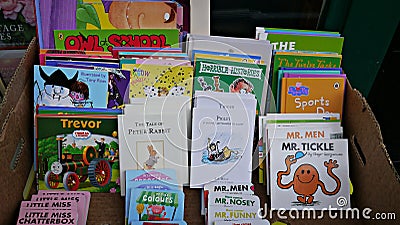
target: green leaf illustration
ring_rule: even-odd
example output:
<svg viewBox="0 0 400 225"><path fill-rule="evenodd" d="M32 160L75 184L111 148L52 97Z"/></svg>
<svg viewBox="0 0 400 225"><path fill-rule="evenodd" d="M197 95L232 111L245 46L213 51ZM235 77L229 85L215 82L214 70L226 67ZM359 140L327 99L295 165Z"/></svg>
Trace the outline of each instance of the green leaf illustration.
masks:
<svg viewBox="0 0 400 225"><path fill-rule="evenodd" d="M98 17L97 13L94 7L90 4L80 4L77 9L76 12L77 24L78 26L78 21L91 24L95 26L100 29L101 29L100 21Z"/></svg>

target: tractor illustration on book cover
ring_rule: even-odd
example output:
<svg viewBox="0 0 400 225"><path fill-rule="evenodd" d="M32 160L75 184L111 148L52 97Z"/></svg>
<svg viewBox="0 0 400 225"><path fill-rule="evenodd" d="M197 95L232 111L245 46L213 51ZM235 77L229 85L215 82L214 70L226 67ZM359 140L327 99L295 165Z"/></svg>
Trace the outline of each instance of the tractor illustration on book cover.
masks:
<svg viewBox="0 0 400 225"><path fill-rule="evenodd" d="M90 184L95 187L101 188L109 184L112 176L112 164L118 160L118 156L110 157L104 157L104 151L99 158L99 154L95 147L89 145L84 147L81 154L73 153L63 152L63 143L66 139L63 135L59 135L56 137L58 154L57 159L59 160L52 162L49 170L45 173L44 182L47 188L52 189L56 189L61 181L65 189L69 191L79 190L80 184L84 182L89 178Z"/></svg>

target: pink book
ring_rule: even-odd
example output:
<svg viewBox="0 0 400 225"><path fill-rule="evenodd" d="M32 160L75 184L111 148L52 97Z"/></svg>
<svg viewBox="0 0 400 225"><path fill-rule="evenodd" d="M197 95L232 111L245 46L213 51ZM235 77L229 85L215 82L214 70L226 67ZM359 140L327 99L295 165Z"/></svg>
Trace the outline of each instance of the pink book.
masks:
<svg viewBox="0 0 400 225"><path fill-rule="evenodd" d="M74 208L62 210L56 209L40 208L20 207L19 213L16 225L27 225L25 224L34 225L41 225L45 224L52 225L66 225L64 224L78 225L78 212L76 208L72 209Z"/></svg>

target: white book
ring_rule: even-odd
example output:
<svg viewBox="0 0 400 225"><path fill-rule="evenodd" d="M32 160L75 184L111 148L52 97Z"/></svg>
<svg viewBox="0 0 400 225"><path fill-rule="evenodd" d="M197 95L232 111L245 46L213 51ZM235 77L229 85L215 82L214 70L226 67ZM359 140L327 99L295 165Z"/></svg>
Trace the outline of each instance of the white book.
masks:
<svg viewBox="0 0 400 225"><path fill-rule="evenodd" d="M347 139L274 139L270 147L270 161L271 191L271 208L298 209L311 208L317 210L337 208L335 209L345 209L350 207L349 161L348 160L348 143Z"/></svg>
<svg viewBox="0 0 400 225"><path fill-rule="evenodd" d="M191 153L190 188L203 188L204 184L209 182L218 180L240 182L251 182L251 168L255 118L255 106L253 111L247 111L244 107L227 110L228 109L193 108L193 115Z"/></svg>
<svg viewBox="0 0 400 225"><path fill-rule="evenodd" d="M125 197L125 171L129 169L158 169L171 168L176 170L179 185L189 185L189 170L188 161L190 144L188 131L190 126L190 104L186 104L189 97L167 97L167 99L156 98L147 101L142 104L127 104L123 115L118 116L120 140L120 163L121 185L121 195Z"/></svg>

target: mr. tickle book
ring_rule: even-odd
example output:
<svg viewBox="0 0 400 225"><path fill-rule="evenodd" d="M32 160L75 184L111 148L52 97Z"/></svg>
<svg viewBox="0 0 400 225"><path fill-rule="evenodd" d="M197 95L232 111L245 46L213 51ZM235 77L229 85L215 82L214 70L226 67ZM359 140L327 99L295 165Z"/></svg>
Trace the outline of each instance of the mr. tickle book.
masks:
<svg viewBox="0 0 400 225"><path fill-rule="evenodd" d="M103 116L93 115L44 115L40 114L36 116L36 145L34 157L37 166L36 170L39 190L49 190L53 189L70 191L83 190L93 192L120 192L119 179L119 149L117 119L117 115L107 115Z"/></svg>
<svg viewBox="0 0 400 225"><path fill-rule="evenodd" d="M318 210L333 208L345 209L350 207L350 191L349 176L348 153L348 139L281 139L277 138L270 141L271 204L272 208L296 209L311 208Z"/></svg>

